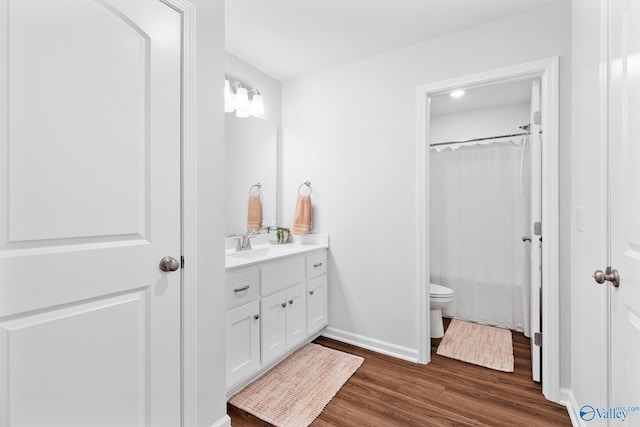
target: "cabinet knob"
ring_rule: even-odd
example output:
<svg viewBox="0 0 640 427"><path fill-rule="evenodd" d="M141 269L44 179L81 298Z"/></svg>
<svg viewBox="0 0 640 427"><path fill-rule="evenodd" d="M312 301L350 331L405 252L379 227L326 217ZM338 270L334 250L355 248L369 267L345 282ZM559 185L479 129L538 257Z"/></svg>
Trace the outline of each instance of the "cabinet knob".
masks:
<svg viewBox="0 0 640 427"><path fill-rule="evenodd" d="M258 320L260 317L260 315L258 314L256 314L252 317L256 320Z"/></svg>
<svg viewBox="0 0 640 427"><path fill-rule="evenodd" d="M287 303L286 305L286 302L283 302L281 305L283 308L286 307Z"/></svg>
<svg viewBox="0 0 640 427"><path fill-rule="evenodd" d="M310 291L309 292L310 295L314 295L314 291L312 290Z"/></svg>
<svg viewBox="0 0 640 427"><path fill-rule="evenodd" d="M290 301L289 299L289 303L291 306L294 302L294 301L292 298Z"/></svg>

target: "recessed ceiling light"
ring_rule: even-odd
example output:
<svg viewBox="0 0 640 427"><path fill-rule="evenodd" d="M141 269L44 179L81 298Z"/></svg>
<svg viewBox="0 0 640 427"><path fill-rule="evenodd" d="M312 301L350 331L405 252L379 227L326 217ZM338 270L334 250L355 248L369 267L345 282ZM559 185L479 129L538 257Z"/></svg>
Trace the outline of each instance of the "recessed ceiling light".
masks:
<svg viewBox="0 0 640 427"><path fill-rule="evenodd" d="M451 95L449 96L456 98L463 96L465 93L465 91L463 90L455 90L449 94Z"/></svg>

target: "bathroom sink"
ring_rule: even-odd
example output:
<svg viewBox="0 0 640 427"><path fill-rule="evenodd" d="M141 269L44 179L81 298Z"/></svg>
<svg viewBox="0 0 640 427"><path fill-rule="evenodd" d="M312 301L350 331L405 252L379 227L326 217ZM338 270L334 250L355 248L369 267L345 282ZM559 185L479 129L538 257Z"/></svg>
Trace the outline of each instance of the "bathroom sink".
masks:
<svg viewBox="0 0 640 427"><path fill-rule="evenodd" d="M274 256L281 255L290 251L283 247L277 246L266 246L268 247L255 248L250 250L244 251L235 251L227 252L227 256L231 257L244 259L263 258Z"/></svg>
<svg viewBox="0 0 640 427"><path fill-rule="evenodd" d="M227 256L235 257L240 258L257 258L264 257L268 255L271 248L262 248L258 249L253 249L245 251L231 252L227 253Z"/></svg>

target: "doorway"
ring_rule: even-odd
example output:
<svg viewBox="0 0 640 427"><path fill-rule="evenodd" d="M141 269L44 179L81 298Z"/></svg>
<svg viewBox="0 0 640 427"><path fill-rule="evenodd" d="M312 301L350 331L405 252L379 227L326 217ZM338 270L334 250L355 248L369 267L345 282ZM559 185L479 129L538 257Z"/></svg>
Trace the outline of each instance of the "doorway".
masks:
<svg viewBox="0 0 640 427"><path fill-rule="evenodd" d="M474 88L525 80L540 80L540 122L545 130L541 153L542 164L540 182L542 192L540 212L542 225L539 237L546 243L540 252L540 264L545 266L541 273L541 320L544 325L544 343L541 353L543 394L550 400L558 401L559 387L559 364L558 251L558 105L558 58L550 58L450 80L419 86L418 93L419 127L418 132L419 181L418 186L419 212L418 220L419 240L419 304L420 324L418 329L419 363L430 362L430 342L429 289L431 281L430 248L430 168L431 153L428 147L432 132L431 113L433 99L439 95L463 88ZM531 305L538 304L532 300Z"/></svg>

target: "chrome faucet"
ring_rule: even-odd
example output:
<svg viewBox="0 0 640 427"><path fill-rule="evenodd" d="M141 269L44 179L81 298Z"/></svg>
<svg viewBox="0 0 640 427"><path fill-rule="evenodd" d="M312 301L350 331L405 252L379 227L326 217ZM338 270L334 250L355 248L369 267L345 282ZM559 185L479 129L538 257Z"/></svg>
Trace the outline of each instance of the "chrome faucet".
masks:
<svg viewBox="0 0 640 427"><path fill-rule="evenodd" d="M252 249L251 245L250 238L254 237L259 233L255 230L247 230L247 231L244 235L240 237L236 237L237 242L236 247L236 251L241 251L250 250Z"/></svg>

